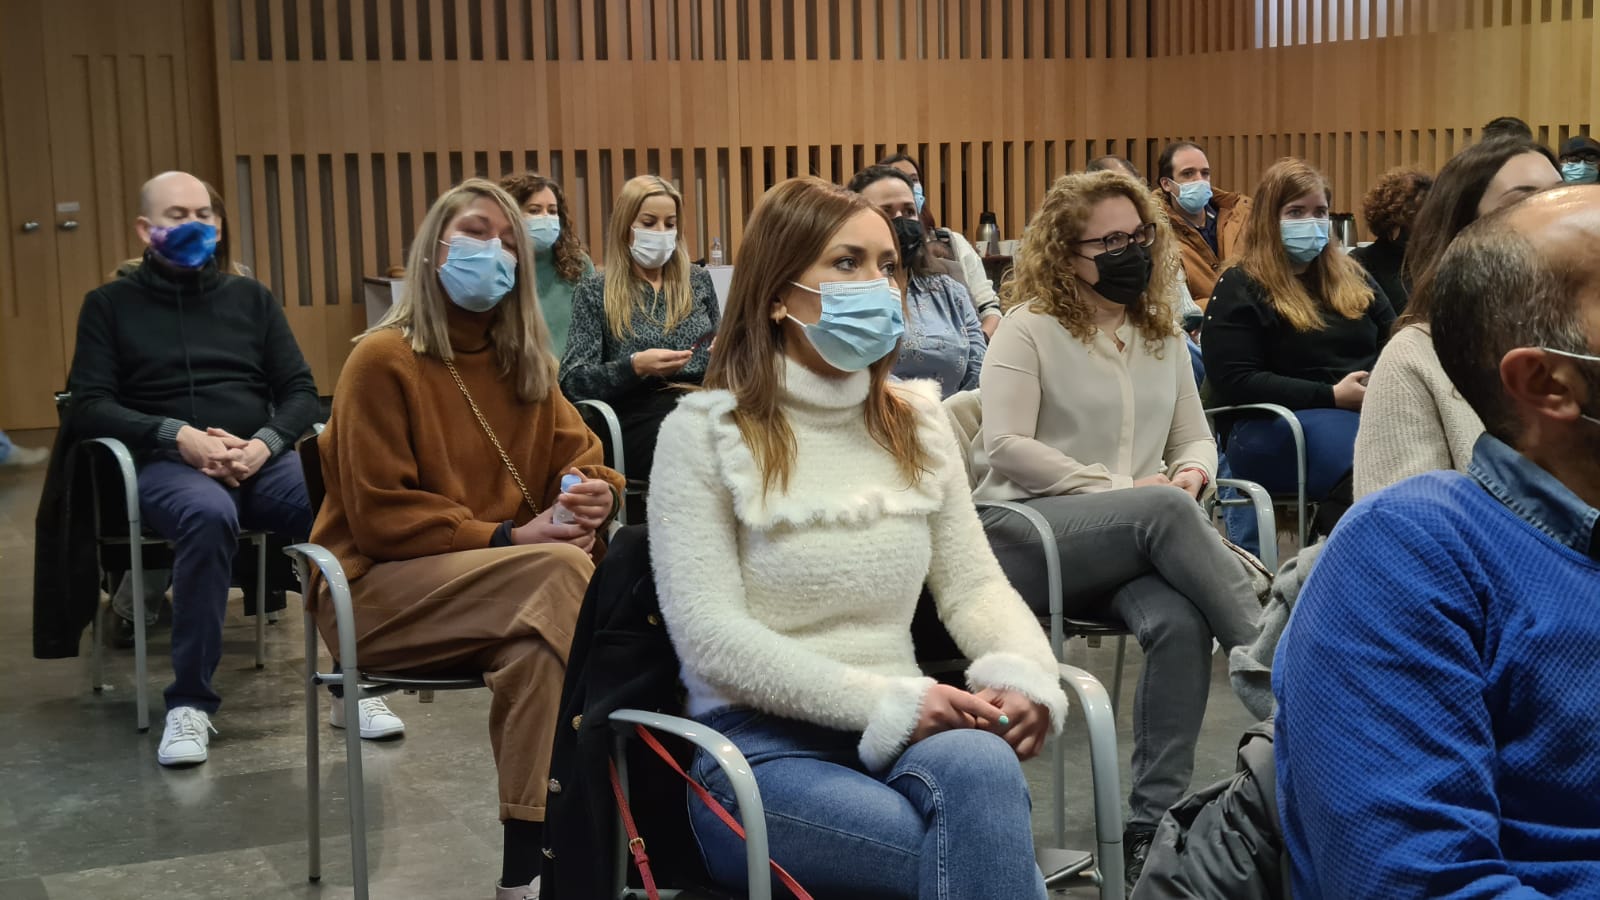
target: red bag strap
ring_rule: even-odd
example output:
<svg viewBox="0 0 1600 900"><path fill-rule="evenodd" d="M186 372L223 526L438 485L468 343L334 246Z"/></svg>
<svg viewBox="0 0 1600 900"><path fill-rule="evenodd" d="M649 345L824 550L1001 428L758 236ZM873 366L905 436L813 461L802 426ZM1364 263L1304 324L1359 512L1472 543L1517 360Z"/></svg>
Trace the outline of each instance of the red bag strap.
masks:
<svg viewBox="0 0 1600 900"><path fill-rule="evenodd" d="M703 804L743 841L746 836L745 831L734 817L698 782L687 774L672 755L645 726L635 725L636 732L643 742L674 771L683 778ZM619 807L629 839L629 845L641 874L647 894L653 900L659 900L644 851L644 843L639 837L626 801L622 793L614 762L610 762L613 792ZM812 896L777 862L769 859L769 864L781 883L799 900L813 900Z"/></svg>
<svg viewBox="0 0 1600 900"><path fill-rule="evenodd" d="M634 862L640 873L642 882L649 900L660 900L650 867L643 840L639 834L629 806L624 796L614 759L608 759L609 774L613 794L619 810L628 839L628 847L633 856Z"/></svg>

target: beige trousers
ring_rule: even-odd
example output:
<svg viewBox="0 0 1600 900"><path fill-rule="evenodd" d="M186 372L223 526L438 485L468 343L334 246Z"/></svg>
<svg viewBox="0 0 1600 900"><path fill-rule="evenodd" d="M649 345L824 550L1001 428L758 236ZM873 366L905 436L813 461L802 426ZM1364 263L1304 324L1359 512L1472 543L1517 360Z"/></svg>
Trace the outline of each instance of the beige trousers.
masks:
<svg viewBox="0 0 1600 900"><path fill-rule="evenodd" d="M566 544L545 544L473 550L375 565L351 586L360 667L367 670L430 674L482 674L493 695L488 729L498 772L501 818L543 822L551 751L566 661L583 596L595 567L587 553ZM338 647L331 603L323 600L316 609L320 632L330 647Z"/></svg>

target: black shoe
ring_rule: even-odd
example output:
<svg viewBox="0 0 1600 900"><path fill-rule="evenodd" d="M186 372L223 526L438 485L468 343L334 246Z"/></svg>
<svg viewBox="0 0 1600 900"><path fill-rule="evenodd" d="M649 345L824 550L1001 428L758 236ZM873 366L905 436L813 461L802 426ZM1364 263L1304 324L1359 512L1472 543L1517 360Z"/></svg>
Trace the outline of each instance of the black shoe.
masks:
<svg viewBox="0 0 1600 900"><path fill-rule="evenodd" d="M1130 827L1125 830L1123 838L1123 849L1125 860L1125 893L1131 895L1142 874L1155 834L1155 829Z"/></svg>

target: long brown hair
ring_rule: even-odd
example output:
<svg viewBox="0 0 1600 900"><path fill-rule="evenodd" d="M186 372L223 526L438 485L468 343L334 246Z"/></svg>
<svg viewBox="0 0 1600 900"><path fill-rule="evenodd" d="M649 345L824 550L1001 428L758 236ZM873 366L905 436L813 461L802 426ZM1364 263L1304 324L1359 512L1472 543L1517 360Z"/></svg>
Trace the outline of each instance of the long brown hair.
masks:
<svg viewBox="0 0 1600 900"><path fill-rule="evenodd" d="M562 280L576 283L584 274L589 257L569 215L567 200L559 182L534 172L526 172L502 178L498 185L511 196L520 208L535 195L547 189L552 192L556 200L560 235L551 250L555 271Z"/></svg>
<svg viewBox="0 0 1600 900"><path fill-rule="evenodd" d="M1545 157L1555 169L1560 170L1556 158L1548 148L1529 139L1513 136L1492 137L1463 151L1446 162L1439 172L1413 223L1401 274L1411 284L1412 296L1403 315L1394 326L1396 330L1411 324L1427 325L1431 316L1433 293L1429 288L1437 273L1437 266L1452 240L1478 217L1478 208L1493 179L1510 160L1528 153L1536 153Z"/></svg>
<svg viewBox="0 0 1600 900"><path fill-rule="evenodd" d="M679 219L677 250L662 269L662 291L665 303L664 332L670 332L693 312L693 299L690 281L690 264L682 236L683 199L681 193L669 182L655 175L641 175L627 181L617 199L610 220L605 251L604 304L608 326L613 336L622 339L632 334L632 322L640 286L645 283L635 274L631 252L633 224L645 200L653 196L664 195L673 199Z"/></svg>
<svg viewBox="0 0 1600 900"><path fill-rule="evenodd" d="M780 406L782 371L776 358L785 351L785 331L771 316L773 304L824 252L831 237L852 217L864 211L888 218L858 195L815 177L800 177L779 183L759 202L748 221L718 333L717 346L704 379L704 388L728 390L736 399L735 421L761 472L764 491L786 490L797 450L795 436ZM887 381L898 355L893 351L870 366L870 385L864 412L866 426L873 439L893 456L908 484L916 483L929 466L926 450L918 437L915 410Z"/></svg>
<svg viewBox="0 0 1600 900"><path fill-rule="evenodd" d="M1322 174L1302 159L1284 158L1268 169L1254 195L1254 212L1248 222L1238 258L1233 264L1262 287L1272 308L1298 332L1313 332L1324 328L1324 311L1330 310L1347 319L1356 319L1364 315L1375 297L1362 267L1348 256L1338 242L1331 239L1321 253L1309 263L1304 282L1292 272L1290 260L1281 242L1280 215L1284 205L1308 193L1320 193L1331 202L1331 188ZM1315 286L1317 297L1306 290L1306 281Z"/></svg>
<svg viewBox="0 0 1600 900"><path fill-rule="evenodd" d="M1150 190L1125 173L1112 171L1062 175L1050 188L1023 237L1012 272L1001 287L1002 304L1007 309L1026 304L1034 312L1053 317L1077 339L1089 344L1096 332L1094 307L1075 274L1074 259L1081 255L1079 241L1097 203L1120 197L1131 201L1142 222L1157 224L1155 241L1149 248L1153 269L1143 302L1128 307L1127 318L1154 352L1168 337L1178 334L1170 301L1181 260L1168 218Z"/></svg>
<svg viewBox="0 0 1600 900"><path fill-rule="evenodd" d="M485 197L497 204L509 222L514 223L512 252L519 261L512 290L494 309L488 334L503 378L512 379L520 402L531 403L546 400L555 382L558 361L548 349L550 337L536 296L535 279L523 261L532 258L532 248L521 222L520 206L493 182L473 177L448 190L436 200L420 224L406 268L400 297L378 323L355 338L356 342L381 330L398 329L407 339L415 353L443 361L454 357L448 334L447 309L450 302L440 282L435 261L445 229L474 198Z"/></svg>

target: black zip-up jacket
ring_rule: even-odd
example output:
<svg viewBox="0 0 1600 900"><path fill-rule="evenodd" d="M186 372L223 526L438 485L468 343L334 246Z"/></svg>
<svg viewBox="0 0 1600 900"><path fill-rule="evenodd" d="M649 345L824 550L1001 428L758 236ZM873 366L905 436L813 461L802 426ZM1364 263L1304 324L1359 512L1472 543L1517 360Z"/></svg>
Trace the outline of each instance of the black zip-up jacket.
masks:
<svg viewBox="0 0 1600 900"><path fill-rule="evenodd" d="M79 437L117 437L140 457L174 448L179 429L186 424L197 428L220 427L244 439L260 438L278 455L315 422L319 409L315 383L278 302L260 281L219 273L214 263L194 272L176 270L148 255L138 269L87 294L78 321L75 352L68 382Z"/></svg>

